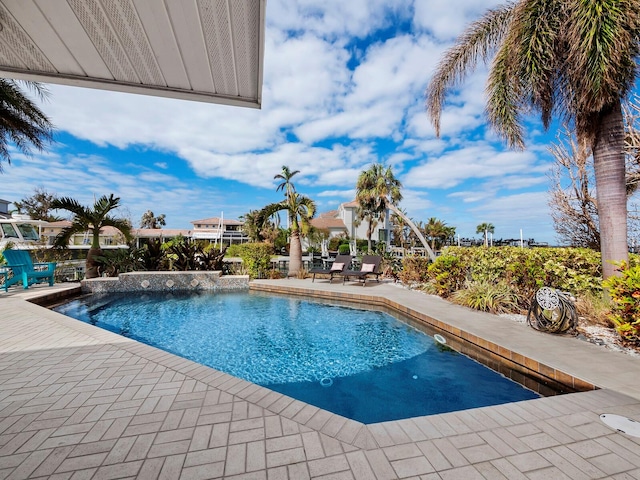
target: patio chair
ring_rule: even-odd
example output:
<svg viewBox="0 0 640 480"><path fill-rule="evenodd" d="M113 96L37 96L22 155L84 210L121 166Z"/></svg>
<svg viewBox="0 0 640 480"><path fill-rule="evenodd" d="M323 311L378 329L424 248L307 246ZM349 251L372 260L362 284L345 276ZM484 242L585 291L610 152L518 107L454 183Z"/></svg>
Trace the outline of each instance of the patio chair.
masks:
<svg viewBox="0 0 640 480"><path fill-rule="evenodd" d="M335 275L337 275L347 270L351 265L352 258L351 255L337 255L334 261L329 268L322 267L318 267L310 269L308 273L313 275L312 284L315 280L316 274L326 274L330 275L329 281L331 283Z"/></svg>
<svg viewBox="0 0 640 480"><path fill-rule="evenodd" d="M27 289L32 284L48 281L49 285L53 287L54 281L55 263L33 263L29 252L25 250L18 250L10 249L2 251L2 254L8 263L2 267L12 270L13 276L9 278L9 276L5 274L5 281L3 286L6 292L9 286L22 282L23 289Z"/></svg>
<svg viewBox="0 0 640 480"><path fill-rule="evenodd" d="M381 256L377 255L363 255L362 261L360 270L346 270L338 274L343 276L343 285L347 279L361 281L365 287L367 278L371 276L375 277L376 281L379 282L379 277L383 272L380 270Z"/></svg>

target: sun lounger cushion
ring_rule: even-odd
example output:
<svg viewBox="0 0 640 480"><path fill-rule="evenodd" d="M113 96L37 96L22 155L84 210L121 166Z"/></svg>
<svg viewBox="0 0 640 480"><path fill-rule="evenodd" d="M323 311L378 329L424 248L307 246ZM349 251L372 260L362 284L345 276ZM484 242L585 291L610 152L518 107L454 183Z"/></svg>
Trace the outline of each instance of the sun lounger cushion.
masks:
<svg viewBox="0 0 640 480"><path fill-rule="evenodd" d="M363 263L361 267L361 272L373 272L375 268L375 264Z"/></svg>
<svg viewBox="0 0 640 480"><path fill-rule="evenodd" d="M334 262L332 265L330 270L333 271L342 271L344 268L344 263L338 263Z"/></svg>

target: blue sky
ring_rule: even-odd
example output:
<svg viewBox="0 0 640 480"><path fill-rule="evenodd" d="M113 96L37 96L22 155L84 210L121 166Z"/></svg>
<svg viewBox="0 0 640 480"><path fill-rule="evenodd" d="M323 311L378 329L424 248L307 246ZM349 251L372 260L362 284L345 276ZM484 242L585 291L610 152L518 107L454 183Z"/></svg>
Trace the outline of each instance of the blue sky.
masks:
<svg viewBox="0 0 640 480"><path fill-rule="evenodd" d="M191 228L190 221L222 214L229 219L283 198L273 178L284 165L301 172L294 178L297 190L316 200L319 212L335 209L341 202L353 200L357 175L375 161L390 165L403 184L403 200L400 204L416 222L436 217L455 227L462 237L480 237L475 226L486 221L495 225L495 238L519 238L521 228L525 238L557 243L547 205L548 175L551 159L548 149L556 132L542 133L534 120L528 130L527 150L512 152L487 128L483 113L486 72L481 66L450 98L442 118L442 137L437 139L424 109L424 90L441 55L466 25L490 7L504 2L495 0L326 0L268 0L262 110L257 110L64 86L50 85L50 100L41 105L58 129L57 142L43 154L25 157L16 152L0 177L0 197L12 202L31 195L36 187L91 205L95 196L114 193L124 204L120 214L130 218L136 227L146 209L166 216L167 228Z"/></svg>

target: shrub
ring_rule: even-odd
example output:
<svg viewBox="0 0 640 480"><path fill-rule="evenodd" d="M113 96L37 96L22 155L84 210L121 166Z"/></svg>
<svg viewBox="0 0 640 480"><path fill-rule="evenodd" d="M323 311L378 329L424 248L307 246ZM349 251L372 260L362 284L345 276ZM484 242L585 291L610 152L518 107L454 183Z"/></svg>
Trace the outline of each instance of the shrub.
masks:
<svg viewBox="0 0 640 480"><path fill-rule="evenodd" d="M338 247L338 253L342 255L348 255L350 252L350 246L347 244L340 244Z"/></svg>
<svg viewBox="0 0 640 480"><path fill-rule="evenodd" d="M518 309L519 300L517 295L509 285L501 281L495 283L485 280L480 281L473 281L465 283L465 288L458 290L452 294L451 298L455 303L475 309L496 314L515 311Z"/></svg>
<svg viewBox="0 0 640 480"><path fill-rule="evenodd" d="M640 344L640 266L630 267L624 262L618 267L621 272L621 276L612 276L603 282L603 286L608 289L613 305L613 309L610 317L619 335L625 340L633 343Z"/></svg>
<svg viewBox="0 0 640 480"><path fill-rule="evenodd" d="M252 279L259 278L263 278L270 269L270 265L272 246L266 243L247 243L239 246L238 256L243 260L243 266L247 273Z"/></svg>
<svg viewBox="0 0 640 480"><path fill-rule="evenodd" d="M402 259L402 268L398 275L399 280L405 284L424 283L429 280L428 267L429 263L429 259L425 257L420 257L408 256Z"/></svg>
<svg viewBox="0 0 640 480"><path fill-rule="evenodd" d="M433 285L438 295L447 297L457 290L461 288L465 281L468 269L460 258L452 255L442 255L436 258L436 261L429 265L427 271L429 276L429 280Z"/></svg>

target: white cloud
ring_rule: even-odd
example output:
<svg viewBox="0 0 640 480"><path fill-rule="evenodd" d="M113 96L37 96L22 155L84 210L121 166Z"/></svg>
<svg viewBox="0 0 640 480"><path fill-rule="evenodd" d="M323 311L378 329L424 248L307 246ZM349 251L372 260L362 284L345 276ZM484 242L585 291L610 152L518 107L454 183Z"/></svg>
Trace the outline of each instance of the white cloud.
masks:
<svg viewBox="0 0 640 480"><path fill-rule="evenodd" d="M403 180L408 187L443 188L452 188L471 178L487 178L518 174L526 175L535 163L536 159L535 155L530 152L499 151L489 145L477 144L455 150L451 150L436 158L431 158L419 165L410 169Z"/></svg>
<svg viewBox="0 0 640 480"><path fill-rule="evenodd" d="M446 2L441 0L416 0L414 3L415 14L414 19L416 26L428 30L435 36L444 40L450 40L458 36L469 23L475 20L488 9L504 3L504 0L447 0Z"/></svg>

